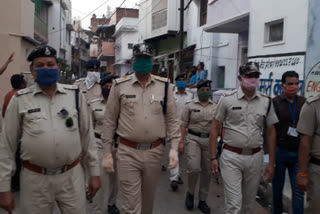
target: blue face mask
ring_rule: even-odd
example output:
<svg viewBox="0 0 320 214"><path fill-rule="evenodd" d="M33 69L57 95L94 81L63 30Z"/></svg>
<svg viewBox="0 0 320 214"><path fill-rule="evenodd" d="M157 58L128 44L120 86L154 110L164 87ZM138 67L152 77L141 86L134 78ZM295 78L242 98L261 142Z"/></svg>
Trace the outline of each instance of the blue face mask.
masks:
<svg viewBox="0 0 320 214"><path fill-rule="evenodd" d="M138 59L134 59L133 66L133 70L138 73L145 74L151 71L153 66L153 64L152 59L148 58L136 58Z"/></svg>
<svg viewBox="0 0 320 214"><path fill-rule="evenodd" d="M185 89L187 85L186 81L177 81L176 84L177 88L180 89Z"/></svg>
<svg viewBox="0 0 320 214"><path fill-rule="evenodd" d="M39 69L35 70L35 71L37 75L35 82L36 82L40 85L45 86L50 86L54 84L58 81L59 75L59 71L58 69L42 68L44 69Z"/></svg>

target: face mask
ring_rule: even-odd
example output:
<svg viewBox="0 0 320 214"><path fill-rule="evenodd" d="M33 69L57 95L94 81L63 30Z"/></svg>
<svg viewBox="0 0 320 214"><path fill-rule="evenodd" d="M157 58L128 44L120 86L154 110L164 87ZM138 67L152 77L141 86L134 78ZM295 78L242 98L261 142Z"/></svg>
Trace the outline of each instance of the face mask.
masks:
<svg viewBox="0 0 320 214"><path fill-rule="evenodd" d="M87 88L88 89L92 88L95 83L99 80L100 76L100 72L88 72L85 81Z"/></svg>
<svg viewBox="0 0 320 214"><path fill-rule="evenodd" d="M185 89L187 85L186 81L177 81L176 84L177 88L180 89Z"/></svg>
<svg viewBox="0 0 320 214"><path fill-rule="evenodd" d="M260 80L259 78L251 78L241 77L242 81L241 82L241 86L246 89L249 90L254 90L259 86Z"/></svg>
<svg viewBox="0 0 320 214"><path fill-rule="evenodd" d="M36 82L40 85L45 86L50 86L54 84L58 81L59 75L59 71L58 69L42 68L44 69L39 69L35 70L37 76L35 82Z"/></svg>
<svg viewBox="0 0 320 214"><path fill-rule="evenodd" d="M204 91L199 91L198 93L198 97L200 101L207 101L210 97L211 96L210 92Z"/></svg>
<svg viewBox="0 0 320 214"><path fill-rule="evenodd" d="M284 89L284 93L292 97L293 97L298 93L299 89L299 85L285 85Z"/></svg>
<svg viewBox="0 0 320 214"><path fill-rule="evenodd" d="M110 89L108 88L102 88L102 94L104 98L108 98L110 91Z"/></svg>
<svg viewBox="0 0 320 214"><path fill-rule="evenodd" d="M146 58L138 58L134 60L133 65L133 70L138 73L143 74L145 74L151 71L153 66L152 59Z"/></svg>

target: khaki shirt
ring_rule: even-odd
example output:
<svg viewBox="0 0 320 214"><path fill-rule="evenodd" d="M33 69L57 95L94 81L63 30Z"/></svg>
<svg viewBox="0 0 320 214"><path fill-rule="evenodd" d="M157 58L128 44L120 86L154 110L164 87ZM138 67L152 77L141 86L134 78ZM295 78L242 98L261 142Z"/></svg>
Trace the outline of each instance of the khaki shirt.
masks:
<svg viewBox="0 0 320 214"><path fill-rule="evenodd" d="M180 135L178 119L176 115L176 106L173 94L173 88L169 83L167 105L167 114L164 116L161 103L163 102L165 84L166 78L162 78L151 75L145 87L140 84L135 74L133 74L125 78L117 79L111 89L107 104L109 110L105 112L105 121L102 139L106 152L111 152L111 148L115 131L120 137L121 137L136 143L151 143L161 138L166 138L167 142L170 143L173 149L177 149Z"/></svg>
<svg viewBox="0 0 320 214"><path fill-rule="evenodd" d="M5 116L3 129L3 133L0 145L1 148L0 153L0 192L10 191L10 185L11 175L15 170L15 154L19 140L21 140L21 159L45 168L58 168L75 161L82 154L88 156L88 165L91 176L99 176L100 172L96 146L93 131L92 121L86 101L83 95L79 93L80 125L80 129L78 126L78 113L76 109L75 96L76 86L69 85L57 84L57 88L56 93L51 100L43 92L37 84L28 88L21 90L12 98ZM68 116L65 118L58 114L63 108L68 112ZM67 127L66 122L67 118L72 118L74 124L70 127Z"/></svg>
<svg viewBox="0 0 320 214"><path fill-rule="evenodd" d="M176 100L177 110L177 115L179 119L181 118L181 114L184 107L186 103L191 101L193 98L193 94L190 93L186 91L184 92L186 93L182 94L179 93L177 88L175 88L174 94L175 102Z"/></svg>
<svg viewBox="0 0 320 214"><path fill-rule="evenodd" d="M101 87L99 83L97 82L91 87L93 88L87 89L85 82L85 78L83 78L78 80L73 84L77 85L80 90L85 96L88 104L90 104L90 103L92 100L97 99L101 97Z"/></svg>
<svg viewBox="0 0 320 214"><path fill-rule="evenodd" d="M94 132L101 135L102 134L104 118L104 114L106 109L106 104L103 98L101 97L102 98L95 99L91 101L90 107L92 115L93 122ZM102 143L100 139L98 141L98 147L101 148L102 148Z"/></svg>
<svg viewBox="0 0 320 214"><path fill-rule="evenodd" d="M312 97L308 98L304 105L303 106L300 115L300 119L297 126L297 130L298 132L308 136L312 136L313 138L311 148L311 155L312 157L320 159L320 95L319 95Z"/></svg>
<svg viewBox="0 0 320 214"><path fill-rule="evenodd" d="M201 105L201 104L198 98L197 98L187 103L185 106L181 115L181 125L189 129L194 132L203 133L209 133L210 131L211 126L217 106L218 105L211 100L209 100L209 103L205 106Z"/></svg>
<svg viewBox="0 0 320 214"><path fill-rule="evenodd" d="M254 148L262 146L264 141L263 136L264 127L266 118L267 127L278 122L277 116L274 110L272 101L270 109L268 116L267 113L268 107L270 100L269 98L259 92L256 93L250 101L245 96L241 88L232 92L228 95L222 98L221 99L216 110L215 119L223 123L224 131L224 137L223 141L227 144L233 146L243 148Z"/></svg>

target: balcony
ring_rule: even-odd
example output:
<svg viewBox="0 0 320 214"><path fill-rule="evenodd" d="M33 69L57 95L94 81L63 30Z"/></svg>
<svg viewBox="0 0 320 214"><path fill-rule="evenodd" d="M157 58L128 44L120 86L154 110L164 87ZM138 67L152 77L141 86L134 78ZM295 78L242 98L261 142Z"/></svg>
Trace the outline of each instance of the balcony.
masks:
<svg viewBox="0 0 320 214"><path fill-rule="evenodd" d="M208 32L225 33L238 33L248 31L249 25L249 20L250 0L232 0L234 1L226 0L209 0L208 4L207 17L207 23L204 30Z"/></svg>
<svg viewBox="0 0 320 214"><path fill-rule="evenodd" d="M48 42L48 24L42 20L39 16L35 15L34 16L34 35L35 39L42 43L44 43Z"/></svg>

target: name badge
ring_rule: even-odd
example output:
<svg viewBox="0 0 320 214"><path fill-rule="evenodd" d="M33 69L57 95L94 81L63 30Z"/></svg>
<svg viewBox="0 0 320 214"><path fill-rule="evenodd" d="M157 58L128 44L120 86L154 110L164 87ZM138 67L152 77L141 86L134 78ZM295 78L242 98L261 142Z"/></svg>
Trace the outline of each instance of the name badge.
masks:
<svg viewBox="0 0 320 214"><path fill-rule="evenodd" d="M95 111L103 111L103 109L95 109Z"/></svg>
<svg viewBox="0 0 320 214"><path fill-rule="evenodd" d="M41 112L40 111L42 110L39 108L34 108L36 109L32 109L28 110L29 115L31 113Z"/></svg>
<svg viewBox="0 0 320 214"><path fill-rule="evenodd" d="M194 109L193 112L200 112L200 110Z"/></svg>
<svg viewBox="0 0 320 214"><path fill-rule="evenodd" d="M232 110L241 110L243 108L241 107L232 107Z"/></svg>
<svg viewBox="0 0 320 214"><path fill-rule="evenodd" d="M299 134L298 133L296 130L296 128L290 127L288 129L287 135L294 137L298 137Z"/></svg>
<svg viewBox="0 0 320 214"><path fill-rule="evenodd" d="M136 95L126 95L126 98L136 98Z"/></svg>

